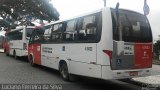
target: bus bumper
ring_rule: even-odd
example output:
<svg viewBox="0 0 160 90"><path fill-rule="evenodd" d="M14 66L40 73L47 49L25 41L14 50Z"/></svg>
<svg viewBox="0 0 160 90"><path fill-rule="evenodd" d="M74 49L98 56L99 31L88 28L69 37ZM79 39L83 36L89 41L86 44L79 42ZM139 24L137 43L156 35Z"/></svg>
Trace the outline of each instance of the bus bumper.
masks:
<svg viewBox="0 0 160 90"><path fill-rule="evenodd" d="M119 79L132 78L137 77L150 76L151 74L151 68L144 69L140 69L128 70L112 70L111 71L110 66L102 66L102 79Z"/></svg>

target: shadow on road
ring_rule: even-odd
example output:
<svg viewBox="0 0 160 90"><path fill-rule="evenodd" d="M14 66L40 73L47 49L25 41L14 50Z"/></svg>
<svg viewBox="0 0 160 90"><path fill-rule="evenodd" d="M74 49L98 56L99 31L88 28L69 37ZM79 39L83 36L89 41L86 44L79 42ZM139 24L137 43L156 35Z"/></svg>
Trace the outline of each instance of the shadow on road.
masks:
<svg viewBox="0 0 160 90"><path fill-rule="evenodd" d="M81 76L77 76L77 80L72 82L66 82L66 84L62 84L63 88L66 88L63 90L141 90L141 88L137 86L131 84L125 83L121 81L117 80L104 80L93 78L85 77ZM45 72L56 75L56 77L62 79L60 75L59 71L46 67L38 65L37 64L35 68L37 68L44 71ZM78 89L76 88L79 87Z"/></svg>
<svg viewBox="0 0 160 90"><path fill-rule="evenodd" d="M141 90L141 87L137 86L133 84L126 83L118 80L104 80L92 78L80 76L78 76L78 80L74 82L64 82L61 77L59 71L43 66L37 65L33 68L37 68L36 69L44 72L46 72L42 74L44 74L53 75L56 80L60 80L57 82L61 81L59 82L63 82L58 84L62 84L62 85L64 89L62 90ZM23 62L27 64L29 64L27 58L21 58L16 61L21 62ZM12 57L7 57L10 58L14 58ZM45 78L47 78L46 76ZM28 65L27 66L28 68ZM57 78L59 79L56 79Z"/></svg>

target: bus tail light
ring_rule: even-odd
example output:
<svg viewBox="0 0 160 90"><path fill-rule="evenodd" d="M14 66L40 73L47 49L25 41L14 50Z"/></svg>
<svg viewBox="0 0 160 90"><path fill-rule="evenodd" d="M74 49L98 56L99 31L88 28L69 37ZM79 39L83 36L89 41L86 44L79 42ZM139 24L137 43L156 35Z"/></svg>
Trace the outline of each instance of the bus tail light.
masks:
<svg viewBox="0 0 160 90"><path fill-rule="evenodd" d="M27 50L27 44L25 43L23 43L23 49L26 50Z"/></svg>
<svg viewBox="0 0 160 90"><path fill-rule="evenodd" d="M112 58L112 51L108 50L103 50L103 52L107 54L109 57L111 61Z"/></svg>

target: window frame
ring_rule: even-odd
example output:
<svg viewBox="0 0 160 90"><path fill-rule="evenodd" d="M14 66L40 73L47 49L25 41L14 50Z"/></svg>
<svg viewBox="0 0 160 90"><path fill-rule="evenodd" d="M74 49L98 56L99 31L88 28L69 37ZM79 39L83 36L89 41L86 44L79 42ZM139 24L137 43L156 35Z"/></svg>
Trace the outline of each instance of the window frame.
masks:
<svg viewBox="0 0 160 90"><path fill-rule="evenodd" d="M50 41L50 43L61 43L62 42L62 38L63 34L62 36L63 32L63 29L64 25L63 24L65 23L61 22L59 23L53 24L52 27ZM57 32L60 34L61 34L59 39L55 40L52 40L53 38L54 31L56 32L55 34L57 34ZM55 25L58 25L58 30L54 30L54 29ZM60 29L61 29L61 30L60 31Z"/></svg>
<svg viewBox="0 0 160 90"><path fill-rule="evenodd" d="M57 44L62 43L97 43L101 40L102 24L102 12L98 12L88 15L72 19L65 21L59 22L51 25L52 29L51 31L51 35L49 41L47 42L35 42L33 41L31 42L32 37L33 38L35 38L36 32L35 34L36 30L35 29L32 33L32 35L30 39L30 43L37 43L52 44L52 43L54 44L59 43ZM80 27L84 24L82 22L83 18L88 17L90 16L95 16L95 22L94 22L96 26L94 27L96 27L95 38L94 40L78 40L78 39L79 35L78 37L80 31L82 27ZM75 40L71 41L69 41L65 40L64 36L67 26L67 22L71 21L74 20L75 20L74 29L76 30L72 30L77 33L75 36ZM57 31L53 29L55 28L54 27L58 24L59 24L58 27L58 29L62 29L56 33L60 33L61 34L60 39L56 40L52 40L54 32L55 31Z"/></svg>
<svg viewBox="0 0 160 90"><path fill-rule="evenodd" d="M24 34L23 29L19 29L8 33L8 37L10 41L13 41L13 40L23 40L23 34ZM13 37L15 37L16 36L16 38L17 38L17 36L20 36L17 33L15 34L15 32L18 32L18 33L21 32L21 39L16 39L15 38L13 39ZM10 36L12 36L12 39L10 39ZM12 34L10 35L10 34ZM22 32L21 31L22 31Z"/></svg>
<svg viewBox="0 0 160 90"><path fill-rule="evenodd" d="M76 32L77 34L77 17L76 19L72 19L67 21L65 21L64 30L62 35L63 37L62 41L64 42L62 43L68 43L77 42L77 35L73 35L72 31L73 32ZM68 22L74 21L72 20L76 21L74 23L73 30L69 31L67 30L66 32ZM68 32L71 32L73 36L74 36L76 37L72 40L68 40L64 37L66 37L66 33Z"/></svg>

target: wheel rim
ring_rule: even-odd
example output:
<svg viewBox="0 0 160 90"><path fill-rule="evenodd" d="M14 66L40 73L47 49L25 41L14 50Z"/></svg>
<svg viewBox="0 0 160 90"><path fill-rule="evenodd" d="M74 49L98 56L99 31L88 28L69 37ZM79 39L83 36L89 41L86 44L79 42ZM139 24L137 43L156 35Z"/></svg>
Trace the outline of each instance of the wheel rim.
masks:
<svg viewBox="0 0 160 90"><path fill-rule="evenodd" d="M33 64L33 60L32 56L31 56L29 61L32 66Z"/></svg>
<svg viewBox="0 0 160 90"><path fill-rule="evenodd" d="M64 65L66 64L62 65L61 69L61 73L62 77L66 79L68 76L68 70L66 65Z"/></svg>
<svg viewBox="0 0 160 90"><path fill-rule="evenodd" d="M65 79L67 77L68 73L67 69L65 68L63 68L61 74L62 72L62 75Z"/></svg>

